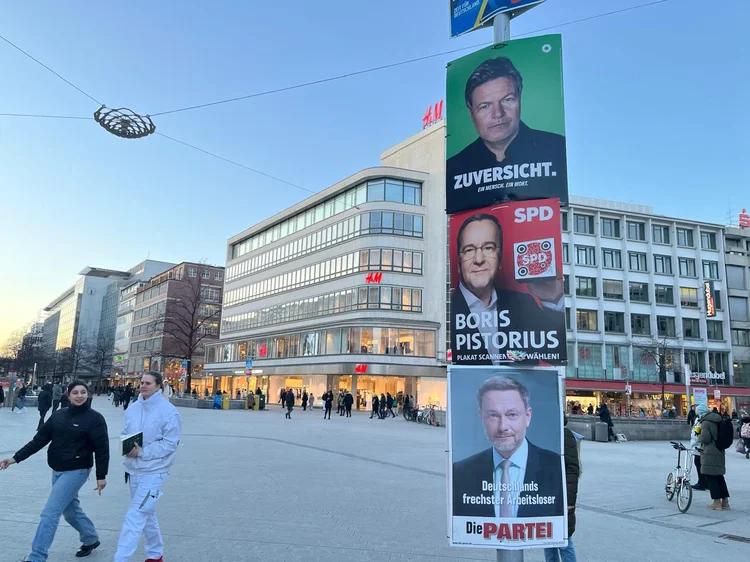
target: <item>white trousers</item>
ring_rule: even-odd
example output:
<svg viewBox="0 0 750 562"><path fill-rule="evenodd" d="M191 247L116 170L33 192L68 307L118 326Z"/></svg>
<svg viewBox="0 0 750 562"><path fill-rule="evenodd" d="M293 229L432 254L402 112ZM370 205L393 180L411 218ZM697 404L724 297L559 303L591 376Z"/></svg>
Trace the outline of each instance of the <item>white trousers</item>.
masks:
<svg viewBox="0 0 750 562"><path fill-rule="evenodd" d="M163 542L155 511L156 503L155 499L161 495L162 489L168 475L164 473L139 476L131 475L129 481L131 497L131 503L126 513L114 560L118 562L128 562L136 550L140 540L141 534L145 534L145 548L148 559L159 559L163 554Z"/></svg>

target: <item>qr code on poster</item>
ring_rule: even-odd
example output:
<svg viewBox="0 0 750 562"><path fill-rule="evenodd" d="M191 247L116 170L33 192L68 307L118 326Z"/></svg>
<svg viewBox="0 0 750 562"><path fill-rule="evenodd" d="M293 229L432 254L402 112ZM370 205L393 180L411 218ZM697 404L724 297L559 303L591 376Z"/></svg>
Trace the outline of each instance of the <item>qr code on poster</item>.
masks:
<svg viewBox="0 0 750 562"><path fill-rule="evenodd" d="M544 278L555 278L556 272L554 238L543 239L521 242L514 244L514 255L515 277L517 281Z"/></svg>

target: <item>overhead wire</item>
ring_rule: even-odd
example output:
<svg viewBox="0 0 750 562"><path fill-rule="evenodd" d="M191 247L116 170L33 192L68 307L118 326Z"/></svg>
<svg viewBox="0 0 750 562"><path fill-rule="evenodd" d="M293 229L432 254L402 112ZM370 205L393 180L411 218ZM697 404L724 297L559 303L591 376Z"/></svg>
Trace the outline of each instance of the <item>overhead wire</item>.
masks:
<svg viewBox="0 0 750 562"><path fill-rule="evenodd" d="M46 115L40 114L32 114L10 113L0 113L0 116L5 117L14 117L37 118L67 119L70 120L92 120L94 117L74 116Z"/></svg>

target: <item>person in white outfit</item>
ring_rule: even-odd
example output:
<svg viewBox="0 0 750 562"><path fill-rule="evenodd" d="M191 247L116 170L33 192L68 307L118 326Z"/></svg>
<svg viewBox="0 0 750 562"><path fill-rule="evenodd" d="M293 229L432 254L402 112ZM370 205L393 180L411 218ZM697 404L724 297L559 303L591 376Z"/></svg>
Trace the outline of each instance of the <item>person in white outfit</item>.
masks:
<svg viewBox="0 0 750 562"><path fill-rule="evenodd" d="M130 485L131 503L125 516L115 556L115 562L129 562L139 543L141 534L145 534L145 548L148 558L145 562L163 562L163 542L155 511L157 500L161 497L164 484L174 461L181 434L181 418L177 410L164 396L161 390L162 376L158 373L148 373L141 377L139 398L125 413L125 423L122 436L143 432L143 448L136 445L123 462Z"/></svg>

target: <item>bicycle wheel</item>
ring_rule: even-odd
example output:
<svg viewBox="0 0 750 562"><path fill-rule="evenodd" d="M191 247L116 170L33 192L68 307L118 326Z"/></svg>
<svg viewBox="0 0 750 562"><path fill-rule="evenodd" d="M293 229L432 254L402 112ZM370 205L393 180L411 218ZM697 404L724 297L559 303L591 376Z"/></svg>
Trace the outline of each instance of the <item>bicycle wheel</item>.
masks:
<svg viewBox="0 0 750 562"><path fill-rule="evenodd" d="M671 502L675 494L675 488L674 475L670 472L667 477L665 489L667 499Z"/></svg>
<svg viewBox="0 0 750 562"><path fill-rule="evenodd" d="M681 513L686 513L691 505L693 495L692 494L692 488L688 480L684 480L677 490L677 504L678 508Z"/></svg>

